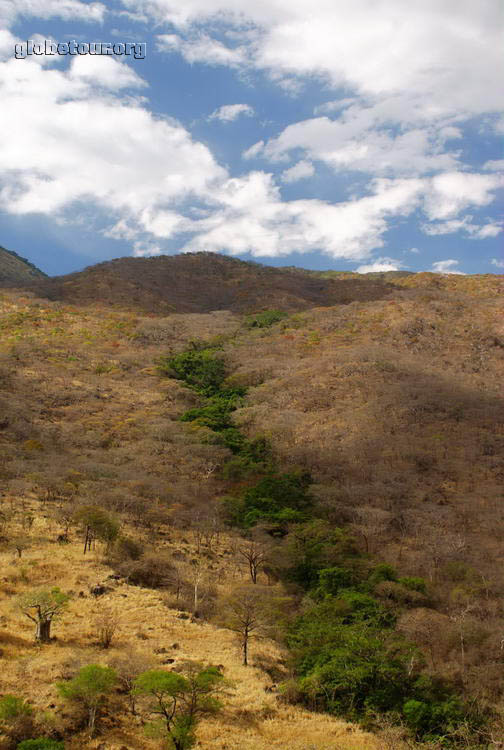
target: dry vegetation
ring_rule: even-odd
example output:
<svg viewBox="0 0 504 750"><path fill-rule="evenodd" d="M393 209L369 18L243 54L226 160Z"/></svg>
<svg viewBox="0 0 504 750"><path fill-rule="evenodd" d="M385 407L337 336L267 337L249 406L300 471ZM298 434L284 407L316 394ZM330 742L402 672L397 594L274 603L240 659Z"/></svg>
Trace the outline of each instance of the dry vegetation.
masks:
<svg viewBox="0 0 504 750"><path fill-rule="evenodd" d="M72 677L82 664L118 664L128 658L142 671L153 665L173 669L188 659L221 666L233 685L220 713L197 726L198 747L212 749L371 750L405 748L400 729L388 727L378 740L347 723L282 701L267 688L290 677L290 663L284 647L268 637L251 642L250 667L243 667L237 635L216 623L220 603L251 578L241 535L222 526L219 497L241 491L247 482L224 479L221 469L231 454L203 427L178 421L183 412L200 404L200 397L178 381L160 377L154 363L161 354L184 351L192 340L219 341L235 382L249 387L245 403L233 416L247 436L267 435L282 470L309 469L320 515L352 532L362 555L395 565L401 576L425 577L428 592L406 602L397 626L424 654L426 672L449 678L463 694L498 708L502 703L503 564L504 316L502 277L443 277L419 274L394 279L391 287L376 279L350 304L308 309L306 291L265 306L302 310L269 328L248 329L240 313L258 302L238 303L232 298L229 311L152 315L86 303L84 307L5 290L0 298L0 514L3 572L0 580L2 673L0 693L22 695L37 709L42 735L65 736L66 747L117 750L159 746L144 737L141 716L133 713L124 690L109 697L94 739L88 738L79 713L61 701L54 683ZM16 606L17 597L38 586L57 586L71 594L68 609L53 627L54 641L42 647L33 644L33 625ZM93 505L101 507L121 524L122 548L97 541L91 553L83 554L84 537L75 521L77 509ZM384 580L374 593L387 606L405 595L399 584ZM258 572L259 585L273 584L265 567ZM103 648L103 631L112 628L110 647ZM96 598L90 591L99 583L106 591ZM222 282L221 267L214 271L216 289ZM188 262L187 277L193 274L197 256ZM103 277L103 296L110 287L108 271ZM198 309L211 310L211 294ZM83 302L88 281L74 299ZM144 553L135 560L134 543ZM284 595L281 583L269 587ZM206 256L201 276L209 273ZM129 293L122 288L117 304ZM67 287L70 300L76 284Z"/></svg>

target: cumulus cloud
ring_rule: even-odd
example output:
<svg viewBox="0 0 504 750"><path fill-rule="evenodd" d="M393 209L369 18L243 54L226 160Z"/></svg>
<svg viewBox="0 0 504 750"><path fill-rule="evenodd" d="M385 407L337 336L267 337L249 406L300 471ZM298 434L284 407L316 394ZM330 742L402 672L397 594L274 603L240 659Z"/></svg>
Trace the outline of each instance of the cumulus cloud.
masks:
<svg viewBox="0 0 504 750"><path fill-rule="evenodd" d="M487 174L473 174L462 164L459 146L464 121L478 114L498 111L503 95L495 74L499 61L497 0L486 0L484 7L447 0L415 0L408 5L407 24L402 0L389 0L384 4L361 0L345 6L326 0L277 1L251 4L236 0L120 0L131 18L159 23L158 49L179 54L188 62L232 67L241 73L253 68L266 72L274 81L295 93L305 80L322 79L328 90L345 91L345 99L331 99L315 111L316 116L288 126L268 141L259 141L244 152L243 159L261 158L283 165L283 182L293 182L314 174L313 162L322 162L337 173L357 171L368 176L367 184L357 196L338 202L310 199L283 201L273 174L257 170L235 179L177 120L152 115L140 93L146 84L130 66L111 58L77 57L66 70L56 69L50 60L27 59L20 63L11 59L13 36L7 31L0 32L0 51L10 55L0 67L2 104L17 126L0 120L0 197L3 209L14 214L41 213L59 218L78 217L80 206L101 216L107 236L131 242L136 255L157 254L167 239L179 238L185 250L204 249L269 256L317 250L345 260L367 261L375 249L385 246L384 235L396 220L423 209L436 234L460 230L477 239L495 236L501 228L493 222L475 222L463 212L488 205L503 182L499 161L486 164ZM20 16L102 22L106 12L104 3L63 0L0 0L0 17L6 28ZM248 104L219 107L211 116L225 122L253 113ZM398 265L398 261L385 257L367 264Z"/></svg>
<svg viewBox="0 0 504 750"><path fill-rule="evenodd" d="M491 260L492 265L496 266L496 267L504 269L504 260L499 260L494 258L494 259Z"/></svg>
<svg viewBox="0 0 504 750"><path fill-rule="evenodd" d="M504 172L504 159L497 160L490 160L486 162L483 166L483 170L491 171Z"/></svg>
<svg viewBox="0 0 504 750"><path fill-rule="evenodd" d="M6 25L11 25L20 17L32 17L48 19L54 17L58 17L64 20L79 20L87 22L102 22L106 12L106 6L100 2L82 2L78 0L0 0L0 22Z"/></svg>
<svg viewBox="0 0 504 750"><path fill-rule="evenodd" d="M315 173L315 169L312 163L306 160L302 160L282 173L282 178L285 183L292 183L313 176Z"/></svg>
<svg viewBox="0 0 504 750"><path fill-rule="evenodd" d="M78 201L85 201L106 210L121 212L141 218L146 207L159 206L192 193L206 193L215 181L227 176L226 171L218 165L207 147L195 141L177 121L156 119L144 108L130 99L117 98L113 91L125 85L141 85L139 79L124 64L104 59L97 66L91 57L82 63L77 57L69 70L43 69L33 57L22 62L12 59L0 65L0 93L4 107L16 116L16 128L4 118L0 122L0 144L1 198L4 209L15 214L34 213L56 214ZM112 89L104 92L104 85Z"/></svg>
<svg viewBox="0 0 504 750"><path fill-rule="evenodd" d="M91 56L87 55L73 58L69 73L69 78L77 83L82 82L88 83L97 86L101 86L110 90L117 90L130 87L137 88L147 86L146 82L129 66L112 57L104 56Z"/></svg>
<svg viewBox="0 0 504 750"><path fill-rule="evenodd" d="M243 152L242 157L246 160L252 159L258 157L262 152L265 144L263 140L262 140L250 146L246 151Z"/></svg>
<svg viewBox="0 0 504 750"><path fill-rule="evenodd" d="M388 257L382 257L369 264L359 266L355 271L362 274L374 272L384 272L400 270L403 267L401 262Z"/></svg>
<svg viewBox="0 0 504 750"><path fill-rule="evenodd" d="M299 122L288 126L276 137L267 142L262 148L263 157L276 161L301 148L310 159L322 161L336 171L353 170L379 175L414 175L443 170L452 170L458 163L458 153L443 151L446 135L433 127L413 128L398 133L396 127L381 125L388 116L388 110L379 104L372 107L352 105L335 121L325 116Z"/></svg>
<svg viewBox="0 0 504 750"><path fill-rule="evenodd" d="M452 274L465 275L464 273L456 268L460 261L453 259L449 259L447 260L439 261L432 263L432 271L437 273L448 274Z"/></svg>
<svg viewBox="0 0 504 750"><path fill-rule="evenodd" d="M218 29L249 30L244 42L249 65L274 72L276 77L321 75L333 86L350 88L362 95L381 98L402 92L403 104L415 102L417 113L429 119L458 112L474 113L498 111L503 103L502 91L495 73L500 67L501 8L498 0L487 0L484 5L452 0L442 3L435 0L414 0L408 4L407 14L402 0L390 0L386 3L377 3L372 0L356 0L351 4L339 4L325 0L275 0L269 3L251 3L246 0L186 0L183 4L176 0L121 0L128 10L144 12L157 22L175 25L181 37L190 42L206 23Z"/></svg>
<svg viewBox="0 0 504 750"><path fill-rule="evenodd" d="M333 204L315 199L282 201L278 187L274 183L272 175L261 172L251 172L247 177L230 179L214 195L216 207L209 217L193 223L192 229L197 235L185 246L186 250L227 250L235 255L249 252L257 256L281 256L296 252L322 251L336 258L360 260L367 258L372 250L384 244L383 235L387 231L389 217L410 214L419 203L421 186L414 180L385 180L377 181L371 194L360 199Z"/></svg>
<svg viewBox="0 0 504 750"><path fill-rule="evenodd" d="M471 239L480 239L478 240L497 237L502 231L502 225L495 222L490 222L480 225L472 221L472 216L468 215L461 219L455 219L447 221L428 224L424 224L422 228L425 233L432 236L441 235L458 232L463 232Z"/></svg>
<svg viewBox="0 0 504 750"><path fill-rule="evenodd" d="M200 33L194 37L187 39L175 34L158 35L157 40L157 46L160 51L179 52L188 63L202 63L212 66L240 67L247 61L247 50L243 47L228 47L218 40L211 38L208 34Z"/></svg>
<svg viewBox="0 0 504 750"><path fill-rule="evenodd" d="M242 116L254 116L254 108L247 104L233 104L231 105L224 105L212 112L208 119L211 120L216 119L226 123L231 122Z"/></svg>
<svg viewBox="0 0 504 750"><path fill-rule="evenodd" d="M425 210L429 219L447 219L457 216L461 211L473 206L479 207L488 205L494 198L494 191L504 185L504 175L496 175L474 174L462 172L448 172L433 177L430 183L430 187L425 199Z"/></svg>
<svg viewBox="0 0 504 750"><path fill-rule="evenodd" d="M365 197L336 203L311 199L283 201L272 174L256 171L239 178L231 178L227 170L218 164L206 145L193 140L185 128L175 120L154 118L141 101L120 95L128 85L137 88L144 83L121 62L76 59L67 70L43 67L32 57L21 64L12 59L0 65L1 94L4 107L16 115L17 128L0 119L0 198L5 211L19 215L39 213L56 217L78 217L80 206L101 212L107 236L132 242L135 254L159 253L162 242L180 236L185 250L202 249L271 256L319 250L335 257L359 260L366 259L374 248L382 246L390 218L411 213L421 201L421 180L377 180Z"/></svg>

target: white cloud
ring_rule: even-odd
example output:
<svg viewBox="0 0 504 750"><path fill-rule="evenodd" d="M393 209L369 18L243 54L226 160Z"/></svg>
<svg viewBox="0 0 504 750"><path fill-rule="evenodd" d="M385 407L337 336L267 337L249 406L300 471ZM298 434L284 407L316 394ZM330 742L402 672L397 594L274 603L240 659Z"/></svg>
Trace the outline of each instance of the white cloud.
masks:
<svg viewBox="0 0 504 750"><path fill-rule="evenodd" d="M504 176L476 174L457 172L450 172L434 176L430 183L430 188L425 197L425 210L429 219L449 219L456 216L462 211L472 206L481 207L489 204L494 198L493 192L504 184Z"/></svg>
<svg viewBox="0 0 504 750"><path fill-rule="evenodd" d="M264 141L261 140L253 145L243 152L242 157L247 160L250 159L255 158L260 155L263 149L264 145Z"/></svg>
<svg viewBox="0 0 504 750"><path fill-rule="evenodd" d="M66 70L42 67L34 58L20 62L13 59L0 64L0 93L4 108L15 117L17 127L0 118L0 198L4 210L17 215L40 213L59 219L77 220L93 211L100 219L108 236L134 243L135 254L159 253L163 241L182 235L185 249L205 249L240 253L249 251L256 256L275 256L318 249L334 257L364 260L374 248L381 246L391 218L408 215L420 204L422 184L419 180L377 180L366 197L333 204L319 200L283 201L272 174L253 172L241 178L232 178L215 160L206 146L193 140L188 132L175 120L154 118L140 101L117 97L121 86L143 84L115 60L111 66L76 63Z"/></svg>
<svg viewBox="0 0 504 750"><path fill-rule="evenodd" d="M106 11L106 6L100 2L82 2L78 0L0 0L0 22L6 25L10 25L15 22L18 17L28 17L45 18L58 17L64 20L79 20L89 22L102 22Z"/></svg>
<svg viewBox="0 0 504 750"><path fill-rule="evenodd" d="M336 112L340 112L347 107L353 104L357 104L359 99L351 97L334 100L329 101L315 107L313 111L314 115L327 114L331 114Z"/></svg>
<svg viewBox="0 0 504 750"><path fill-rule="evenodd" d="M466 275L461 271L455 267L459 265L459 261L454 259L449 259L447 260L439 261L432 264L432 271L438 273L449 274Z"/></svg>
<svg viewBox="0 0 504 750"><path fill-rule="evenodd" d="M411 0L406 16L402 0L356 0L350 5L327 0L259 0L253 4L237 0L121 0L127 11L159 24L158 48L178 53L190 64L225 65L243 72L253 68L265 71L281 86L294 92L306 81L324 81L328 98L344 90L346 99L328 101L317 110L318 116L288 126L273 139L252 145L243 155L244 159L261 157L295 164L283 170L285 182L314 174L313 161L322 161L337 172L354 170L371 176L364 193L338 203L312 199L283 201L272 174L257 171L235 179L216 161L208 147L196 141L178 121L154 116L140 97L124 90L146 85L131 67L112 58L75 58L68 70L57 70L47 61L9 59L1 67L0 95L11 122L0 121L0 197L4 210L19 215L38 212L60 219L96 212L109 236L134 243L134 252L140 255L160 253L164 241L180 236L185 249L208 249L265 256L320 250L336 258L363 261L384 244L384 236L395 220L423 207L436 233L451 231L455 221L471 237L495 236L497 224L480 225L461 215L470 208L487 206L504 180L500 174L470 174L447 144L459 139L464 121L476 114L493 113L502 105L502 91L494 73L500 62L497 0L483 0L483 5L452 0ZM102 22L106 5L69 0L0 0L0 17L7 25L20 15ZM240 104L217 109L224 121L251 112ZM12 46L13 36L0 32L0 52ZM375 263L398 264L391 258L381 258Z"/></svg>
<svg viewBox="0 0 504 750"><path fill-rule="evenodd" d="M355 170L378 175L417 175L434 171L454 169L458 162L458 154L443 151L447 134L430 126L421 128L413 127L396 133L397 128L385 123L391 112L381 104L370 107L351 104L336 121L325 116L299 122L288 126L276 137L265 144L262 150L264 156L274 161L282 160L293 151L301 149L311 159L322 161L337 172L344 170Z"/></svg>
<svg viewBox="0 0 504 750"><path fill-rule="evenodd" d="M302 160L282 173L282 178L285 183L292 183L313 176L315 173L315 169L312 163L306 160Z"/></svg>
<svg viewBox="0 0 504 750"><path fill-rule="evenodd" d="M199 33L196 37L189 39L173 34L160 35L156 38L159 51L179 52L188 63L202 63L213 66L220 66L239 67L246 63L247 57L246 48L242 47L231 48L203 33Z"/></svg>
<svg viewBox="0 0 504 750"><path fill-rule="evenodd" d="M228 180L214 196L216 209L209 218L192 223L196 236L185 246L186 250L226 250L234 254L249 252L256 256L281 256L296 252L321 251L333 257L359 260L367 258L371 250L384 244L383 235L387 230L389 217L399 215L409 215L419 203L421 186L416 180L377 181L372 194L356 200L333 204L314 199L283 202L271 174L253 172L245 177Z"/></svg>
<svg viewBox="0 0 504 750"><path fill-rule="evenodd" d="M233 104L231 105L224 105L215 110L208 118L210 120L217 119L223 122L231 122L242 116L254 116L254 108L247 104Z"/></svg>
<svg viewBox="0 0 504 750"><path fill-rule="evenodd" d="M500 159L498 160L489 160L483 165L483 169L489 171L504 172L504 159Z"/></svg>
<svg viewBox="0 0 504 750"><path fill-rule="evenodd" d="M356 270L357 273L366 274L364 273L394 271L399 270L403 267L401 262L388 257L382 257L369 264L359 266Z"/></svg>
<svg viewBox="0 0 504 750"><path fill-rule="evenodd" d="M458 232L463 232L467 234L470 239L479 239L479 240L496 237L502 232L502 225L495 222L489 222L486 224L480 225L472 222L472 216L468 215L461 219L454 219L442 222L427 224L422 225L423 231L428 235L432 236L441 235Z"/></svg>
<svg viewBox="0 0 504 750"><path fill-rule="evenodd" d="M494 258L491 261L492 264L497 267L500 268L504 269L504 260L499 260Z"/></svg>
<svg viewBox="0 0 504 750"><path fill-rule="evenodd" d="M117 90L128 87L142 87L147 85L145 81L138 76L133 69L126 64L114 58L106 56L93 56L87 55L73 58L69 73L69 78L77 82L86 82L93 85L101 86L110 90Z"/></svg>
<svg viewBox="0 0 504 750"><path fill-rule="evenodd" d="M218 165L207 147L192 140L188 132L176 121L155 119L145 108L128 99L120 99L100 88L106 84L113 87L140 82L123 64L111 60L112 65L87 66L91 59L65 72L44 69L31 58L21 62L13 59L0 65L0 93L4 107L16 120L16 128L4 118L0 120L0 148L1 198L4 210L17 214L37 212L51 214L62 212L78 200L108 212L119 212L117 219L135 217L139 222L146 207L164 207L168 202L178 201L191 194L206 194L215 182L227 177L226 171ZM92 83L100 83L99 90ZM92 75L81 75L87 71Z"/></svg>
<svg viewBox="0 0 504 750"><path fill-rule="evenodd" d="M164 0L122 0L126 8L150 15L156 22L175 25L182 36L190 42L206 23L207 28L249 30L249 37L244 43L250 65L275 72L277 77L322 75L334 87L344 86L366 96L383 98L401 93L403 103L416 101L418 112L428 119L460 112L469 113L496 112L503 104L503 93L494 72L500 68L501 9L499 0L487 0L483 3L429 0L411 0L405 13L404 0L389 0L385 3L377 3L372 0L356 0L351 4L335 3L331 0L274 0L251 3L246 0Z"/></svg>
<svg viewBox="0 0 504 750"><path fill-rule="evenodd" d="M410 252L414 254L419 254L420 252L421 251L417 248L415 247L411 248L410 247L409 252Z"/></svg>

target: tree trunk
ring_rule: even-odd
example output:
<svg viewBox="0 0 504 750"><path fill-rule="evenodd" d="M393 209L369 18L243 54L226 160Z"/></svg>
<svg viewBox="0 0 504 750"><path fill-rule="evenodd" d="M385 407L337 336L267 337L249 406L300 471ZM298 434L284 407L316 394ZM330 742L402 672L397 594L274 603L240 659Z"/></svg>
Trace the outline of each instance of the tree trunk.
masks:
<svg viewBox="0 0 504 750"><path fill-rule="evenodd" d="M35 638L37 642L44 643L50 643L50 634L51 620L42 620L37 622L36 629L36 633Z"/></svg>
<svg viewBox="0 0 504 750"><path fill-rule="evenodd" d="M243 650L243 665L246 666L248 665L248 636L246 633L243 638L243 642L242 646Z"/></svg>
<svg viewBox="0 0 504 750"><path fill-rule="evenodd" d="M94 733L95 724L97 709L97 705L93 705L89 707L88 728L90 737L92 737Z"/></svg>

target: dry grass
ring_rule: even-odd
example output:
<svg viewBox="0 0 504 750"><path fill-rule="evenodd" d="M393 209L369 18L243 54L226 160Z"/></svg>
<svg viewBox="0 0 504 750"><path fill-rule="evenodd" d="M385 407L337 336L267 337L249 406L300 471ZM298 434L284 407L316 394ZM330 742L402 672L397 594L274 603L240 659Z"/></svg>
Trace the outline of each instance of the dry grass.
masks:
<svg viewBox="0 0 504 750"><path fill-rule="evenodd" d="M226 678L233 682L221 716L202 722L198 730L199 746L211 750L233 750L237 747L252 750L289 747L295 750L377 750L380 746L373 737L346 723L327 716L312 714L300 708L281 704L266 689L271 683L270 677L257 667L242 667L238 645L232 632L207 623L180 619L179 612L165 607L163 593L128 585L122 581L106 581L114 589L96 600L89 592L90 586L107 579L112 571L100 561L100 553L83 556L80 539L64 546L53 544L36 545L18 561L13 561L11 553L1 553L0 560L7 577L12 576L21 563L26 570L26 581L18 580L7 596L1 593L1 607L5 615L0 638L3 660L1 691L24 695L39 712L49 711L55 714L57 726L68 726L69 710L56 695L55 683L72 675L79 666L89 663L106 663L134 648L136 652L158 661L160 666L167 656L175 659L174 665L189 660L221 665ZM33 643L33 625L16 609L14 597L33 587L56 585L64 590L74 592L68 611L53 625L54 642L40 648ZM137 720L124 708L114 719L109 711L102 720L99 739L90 741L81 733L69 740L68 749L97 748L103 741L112 750L123 745L132 748L157 747L145 739ZM120 628L111 648L105 651L98 648L92 622L106 604L119 613ZM262 640L252 645L252 662L255 653L274 661L282 660L284 655L273 641ZM224 593L235 583L228 567L229 580L220 584Z"/></svg>

